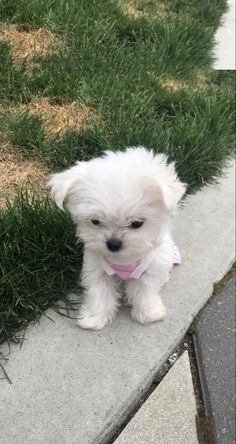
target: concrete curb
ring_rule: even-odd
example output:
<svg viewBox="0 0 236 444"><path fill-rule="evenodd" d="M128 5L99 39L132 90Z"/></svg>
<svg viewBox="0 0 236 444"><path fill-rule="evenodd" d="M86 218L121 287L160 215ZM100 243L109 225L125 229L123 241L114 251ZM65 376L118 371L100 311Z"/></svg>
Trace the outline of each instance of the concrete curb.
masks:
<svg viewBox="0 0 236 444"><path fill-rule="evenodd" d="M182 253L184 263L175 269L171 280L163 291L163 297L168 309L168 317L165 321L144 327L131 321L129 313L126 309L121 310L118 317L112 325L99 332L80 331L73 320L59 316L49 310L47 314L54 319L54 323L44 316L39 324L29 327L22 349L12 345L11 357L5 368L14 384L9 384L7 380L0 380L0 418L1 444L24 442L26 444L93 444L105 443L150 385L154 376L183 337L193 319L212 294L213 284L219 281L231 266L235 257L234 240L234 167L232 167L225 178L221 179L218 185L206 187L195 195L188 198L184 207L176 217L175 239Z"/></svg>

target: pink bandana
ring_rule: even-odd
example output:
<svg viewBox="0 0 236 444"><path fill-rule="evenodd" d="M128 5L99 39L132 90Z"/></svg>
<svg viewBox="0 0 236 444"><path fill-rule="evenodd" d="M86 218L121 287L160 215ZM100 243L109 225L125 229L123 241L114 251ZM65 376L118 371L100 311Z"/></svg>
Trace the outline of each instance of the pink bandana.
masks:
<svg viewBox="0 0 236 444"><path fill-rule="evenodd" d="M129 264L116 264L108 262L104 257L101 257L101 263L104 270L108 275L113 275L115 274L123 280L126 280L132 278L139 278L142 274L147 268L151 262L154 256L154 251L152 250L148 255L141 259L139 259ZM173 242L173 264L181 264L181 256L177 247Z"/></svg>

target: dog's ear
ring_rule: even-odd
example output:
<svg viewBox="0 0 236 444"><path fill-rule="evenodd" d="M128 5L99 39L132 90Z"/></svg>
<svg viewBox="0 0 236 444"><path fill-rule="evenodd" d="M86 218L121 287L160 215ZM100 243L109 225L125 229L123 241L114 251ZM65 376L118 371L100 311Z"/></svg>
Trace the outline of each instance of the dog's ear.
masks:
<svg viewBox="0 0 236 444"><path fill-rule="evenodd" d="M87 171L86 162L78 162L76 165L62 172L50 175L49 180L47 186L51 191L51 195L57 205L60 209L64 210L64 204L66 200L68 194L73 185L83 177Z"/></svg>
<svg viewBox="0 0 236 444"><path fill-rule="evenodd" d="M152 178L154 181L155 194L158 204L162 204L166 209L169 213L173 213L176 208L178 203L186 192L186 185L180 181L178 177L176 172L174 163L167 164L167 159L165 155L156 155L154 159L155 165L154 177Z"/></svg>
<svg viewBox="0 0 236 444"><path fill-rule="evenodd" d="M159 183L158 185L160 189L164 205L170 213L173 213L175 210L179 201L180 201L184 194L185 194L186 188L185 184L178 180L172 180L174 181L169 180L169 181L163 183Z"/></svg>

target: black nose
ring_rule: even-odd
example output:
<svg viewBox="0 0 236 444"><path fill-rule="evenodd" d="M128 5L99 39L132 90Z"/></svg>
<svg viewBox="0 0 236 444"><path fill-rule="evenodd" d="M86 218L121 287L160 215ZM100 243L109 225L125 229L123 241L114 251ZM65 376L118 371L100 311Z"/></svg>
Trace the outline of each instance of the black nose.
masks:
<svg viewBox="0 0 236 444"><path fill-rule="evenodd" d="M121 249L122 245L122 242L120 240L116 239L109 239L106 243L107 247L110 251L115 252Z"/></svg>

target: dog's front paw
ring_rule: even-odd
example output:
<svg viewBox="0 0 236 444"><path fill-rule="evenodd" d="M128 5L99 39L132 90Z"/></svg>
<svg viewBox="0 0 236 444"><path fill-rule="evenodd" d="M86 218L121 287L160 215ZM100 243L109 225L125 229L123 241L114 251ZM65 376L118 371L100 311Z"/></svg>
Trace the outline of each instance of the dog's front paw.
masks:
<svg viewBox="0 0 236 444"><path fill-rule="evenodd" d="M78 316L77 322L78 326L84 329L100 330L101 329L106 325L109 323L109 318L106 318L103 314L103 316L91 312L86 309L81 309L81 310Z"/></svg>
<svg viewBox="0 0 236 444"><path fill-rule="evenodd" d="M156 304L143 304L142 307L132 307L131 312L132 318L142 324L150 323L162 320L165 318L166 314L166 309L164 305L161 300L160 298L159 300L154 303Z"/></svg>

